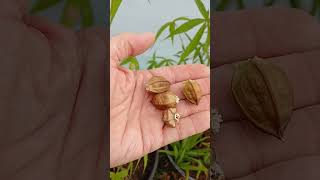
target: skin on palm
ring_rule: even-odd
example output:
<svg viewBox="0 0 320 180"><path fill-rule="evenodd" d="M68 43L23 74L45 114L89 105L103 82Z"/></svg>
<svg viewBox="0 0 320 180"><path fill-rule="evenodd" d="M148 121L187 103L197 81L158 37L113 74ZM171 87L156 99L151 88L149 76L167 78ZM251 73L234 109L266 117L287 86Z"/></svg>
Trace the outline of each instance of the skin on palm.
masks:
<svg viewBox="0 0 320 180"><path fill-rule="evenodd" d="M110 166L114 167L136 159L161 147L168 144L206 130L210 127L209 109L210 104L209 71L208 67L201 65L190 65L174 66L167 68L162 68L151 70L131 71L118 66L119 61L129 56L135 56L141 53L151 46L154 40L153 34L148 33L143 35L131 34L126 34L118 36L111 40L110 48L111 52L110 56L111 62L114 66L110 66L111 76L111 112L110 126L111 130L110 139L110 157L111 159ZM172 128L165 126L162 120L162 112L154 107L150 102L152 97L145 89L145 84L151 77L156 75L163 76L171 82L171 89L181 100L177 107L178 112L181 116L181 120L176 128ZM193 79L198 81L203 91L203 98L198 106L192 104L186 101L182 93L183 81Z"/></svg>

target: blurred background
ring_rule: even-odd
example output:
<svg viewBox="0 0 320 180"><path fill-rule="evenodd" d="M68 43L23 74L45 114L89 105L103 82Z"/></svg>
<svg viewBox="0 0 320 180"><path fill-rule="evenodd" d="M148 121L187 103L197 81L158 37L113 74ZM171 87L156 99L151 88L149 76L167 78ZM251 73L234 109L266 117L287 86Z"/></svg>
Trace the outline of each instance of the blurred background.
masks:
<svg viewBox="0 0 320 180"><path fill-rule="evenodd" d="M170 21L176 18L181 16L190 18L194 18L201 17L201 13L198 9L193 0L163 0L159 1L151 0L132 0L128 1L122 1L122 3L118 10L117 14L114 18L114 22L112 24L110 28L110 35L113 36L120 33L125 32L152 32L157 33L161 26ZM153 53L156 51L159 56L172 57L177 51L181 49L181 43L174 43L162 39L162 40L156 42L152 49L150 49L145 53L137 57L139 61L140 65L140 69L147 69L148 66L147 61L152 58ZM191 37L198 31L194 28L188 32ZM209 7L210 0L205 0L201 2L203 2L208 9ZM188 37L181 36L182 40L186 41Z"/></svg>
<svg viewBox="0 0 320 180"><path fill-rule="evenodd" d="M173 1L169 0L156 1L140 0L131 0L129 1L124 1L122 5L119 9L118 14L114 23L110 28L111 36L118 34L122 32L152 32L156 33L161 26L167 22L177 17L184 16L191 18L202 16L192 0L177 0ZM147 61L152 55L155 50L163 56L170 56L177 51L178 48L180 48L178 43L173 44L169 41L165 41L161 42L157 41L154 47L142 55L138 57L141 63L141 69L147 69L147 63L142 63ZM208 8L209 1L204 1ZM176 8L181 6L182 3L184 8ZM192 33L190 34L195 34L195 29Z"/></svg>
<svg viewBox="0 0 320 180"><path fill-rule="evenodd" d="M30 13L40 15L46 17L55 22L61 23L67 26L72 27L78 29L82 27L97 26L107 26L107 1L101 0L32 0L30 6Z"/></svg>
<svg viewBox="0 0 320 180"><path fill-rule="evenodd" d="M302 9L306 11L317 18L319 21L320 19L320 0L215 0L213 1L212 2L212 10L215 11L219 11L232 10L248 8L267 7L267 6L284 7L289 7Z"/></svg>

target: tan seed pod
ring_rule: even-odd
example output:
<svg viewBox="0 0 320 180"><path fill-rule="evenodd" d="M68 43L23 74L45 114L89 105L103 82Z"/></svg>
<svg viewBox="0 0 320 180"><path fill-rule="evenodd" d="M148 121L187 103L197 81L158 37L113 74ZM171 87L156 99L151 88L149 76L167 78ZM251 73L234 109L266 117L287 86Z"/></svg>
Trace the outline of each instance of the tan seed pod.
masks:
<svg viewBox="0 0 320 180"><path fill-rule="evenodd" d="M175 94L170 91L166 91L168 92L165 92L154 95L151 101L154 106L158 109L162 110L170 108L175 108L177 104L179 101L179 97L175 95Z"/></svg>
<svg viewBox="0 0 320 180"><path fill-rule="evenodd" d="M200 86L197 82L198 81L191 80L187 80L184 84L183 93L187 99L188 100L192 103L198 105L202 96L202 92Z"/></svg>
<svg viewBox="0 0 320 180"><path fill-rule="evenodd" d="M161 76L154 76L150 79L149 80L146 85L146 90L150 92L156 93L160 93L168 91L170 88L170 82L163 77Z"/></svg>
<svg viewBox="0 0 320 180"><path fill-rule="evenodd" d="M163 120L166 125L173 128L176 127L176 126L179 121L180 117L179 113L177 113L176 108L168 108L170 109L166 109L163 113Z"/></svg>

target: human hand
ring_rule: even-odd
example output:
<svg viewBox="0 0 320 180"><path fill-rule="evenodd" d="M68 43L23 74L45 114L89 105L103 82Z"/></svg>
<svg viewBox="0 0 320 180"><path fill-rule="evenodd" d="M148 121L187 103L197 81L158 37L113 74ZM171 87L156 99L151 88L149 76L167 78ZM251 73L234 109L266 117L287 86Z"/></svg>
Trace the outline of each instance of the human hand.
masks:
<svg viewBox="0 0 320 180"><path fill-rule="evenodd" d="M236 177L243 179L259 177L259 179L319 179L320 173L314 173L318 166L315 157L307 158L303 155L314 151L313 146L320 138L315 138L314 134L318 134L320 125L319 118L319 109L320 93L319 89L320 79L319 62L320 52L320 25L312 16L301 10L286 8L260 8L258 9L249 9L238 11L218 12L213 16L214 28L213 35L215 60L211 71L213 79L214 95L214 107L218 108L223 118L223 125L221 130L214 140L214 147L216 151L216 155L227 179L232 179ZM285 71L294 91L294 107L291 119L285 133L286 142L280 143L277 139L265 134L249 124L244 123L244 117L232 94L231 88L233 65L255 56L263 57L265 61L273 63ZM305 164L303 169L299 164ZM291 154L293 149L295 153Z"/></svg>
<svg viewBox="0 0 320 180"><path fill-rule="evenodd" d="M61 25L49 22L44 18L27 15L27 0L2 0L0 8L0 87L0 179L98 179L105 176L104 149L101 149L106 125L103 104L105 93L103 88L104 78L104 62L108 59L106 54L107 38L107 31L102 28L83 30L76 32Z"/></svg>
<svg viewBox="0 0 320 180"><path fill-rule="evenodd" d="M132 71L119 66L120 61L130 56L135 56L147 50L154 43L154 35L149 32L144 34L122 34L111 39L110 48L110 89L111 87L110 97L110 166L114 167L139 158L168 144L185 138L194 134L202 132L206 130L210 127L210 89L209 68L203 65L185 65L168 67L150 70ZM153 75L159 75L164 77L172 83L171 90L178 95L181 100L177 106L177 110L182 117L176 128L172 128L165 126L162 120L162 112L154 107L151 103L151 95L145 89L145 84ZM182 93L182 82L189 79L194 79L199 83L203 92L203 96L198 106L192 104L186 101Z"/></svg>

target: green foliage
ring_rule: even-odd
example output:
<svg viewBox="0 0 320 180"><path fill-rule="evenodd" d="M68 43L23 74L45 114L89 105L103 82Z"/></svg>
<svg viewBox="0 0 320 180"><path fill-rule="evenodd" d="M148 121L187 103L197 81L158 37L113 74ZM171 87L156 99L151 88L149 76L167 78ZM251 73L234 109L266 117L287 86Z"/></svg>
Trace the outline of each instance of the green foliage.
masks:
<svg viewBox="0 0 320 180"><path fill-rule="evenodd" d="M110 13L110 24L112 24L114 18L122 2L122 0L111 0Z"/></svg>
<svg viewBox="0 0 320 180"><path fill-rule="evenodd" d="M210 57L209 53L210 43L210 15L209 8L206 8L201 0L194 0L195 3L202 17L196 18L191 19L186 17L179 17L171 21L166 23L160 27L156 35L156 40L158 40L160 36L168 30L168 34L164 40L171 39L172 43L174 43L174 38L179 36L180 40L182 49L173 55L175 57L170 59L170 62L176 62L177 64L198 63L210 65ZM153 56L148 62L153 66L149 66L150 69L156 67L156 60ZM191 30L197 30L196 34L190 39L190 34ZM187 45L185 45L185 42L181 40L183 37L188 40ZM163 59L159 58L155 58L161 61L159 64L167 59L168 61L168 58ZM190 56L193 54L192 59Z"/></svg>
<svg viewBox="0 0 320 180"><path fill-rule="evenodd" d="M160 152L165 153L172 157L177 165L186 172L186 178L187 180L189 176L191 171L192 171L196 173L196 178L199 178L200 174L203 173L207 176L208 176L208 170L207 166L209 166L210 162L210 155L211 151L209 143L205 141L210 138L208 137L204 137L204 134L197 134L192 136L181 141L170 144L170 149L168 150L160 150Z"/></svg>
<svg viewBox="0 0 320 180"><path fill-rule="evenodd" d="M61 2L63 1L61 0L37 0L33 6L30 11L32 14L40 12L45 10L51 7L56 5Z"/></svg>
<svg viewBox="0 0 320 180"><path fill-rule="evenodd" d="M34 4L30 11L30 13L34 14L39 13L53 7L54 6L60 3L64 3L64 7L62 13L60 17L60 23L68 27L75 27L79 22L81 26L82 27L89 27L93 25L94 23L94 15L90 0L37 0Z"/></svg>
<svg viewBox="0 0 320 180"><path fill-rule="evenodd" d="M139 159L135 161L129 162L128 164L116 167L111 169L110 174L110 179L112 180L116 180L131 179L132 176L136 171L139 165L142 158ZM143 158L143 173L144 173L148 163L148 155L145 155Z"/></svg>
<svg viewBox="0 0 320 180"><path fill-rule="evenodd" d="M128 65L130 70L139 70L140 68L139 63L136 57L130 57L122 61L120 65L125 66L123 65Z"/></svg>

